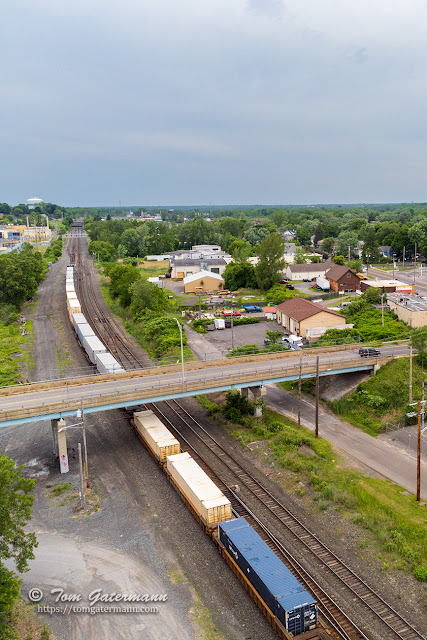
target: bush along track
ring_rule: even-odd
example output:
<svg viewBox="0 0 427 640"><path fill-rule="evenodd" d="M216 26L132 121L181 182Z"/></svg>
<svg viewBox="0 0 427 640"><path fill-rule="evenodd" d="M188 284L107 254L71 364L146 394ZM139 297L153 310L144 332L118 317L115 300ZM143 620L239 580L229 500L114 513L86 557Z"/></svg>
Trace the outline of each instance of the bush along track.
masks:
<svg viewBox="0 0 427 640"><path fill-rule="evenodd" d="M390 481L368 477L362 472L347 467L326 440L315 437L313 433L280 414L264 408L262 419L253 416L254 405L241 398L239 392L227 392L225 402L213 402L205 396L199 396L198 401L212 417L228 428L233 436L246 446L250 443L262 441L267 447L273 466L287 470L286 479L287 488L304 500L316 505L321 512L333 509L347 519L371 533L371 539L378 552L379 570L395 569L409 571L418 581L427 582L427 510L416 502L415 498ZM365 549L366 543L361 543L361 549Z"/></svg>

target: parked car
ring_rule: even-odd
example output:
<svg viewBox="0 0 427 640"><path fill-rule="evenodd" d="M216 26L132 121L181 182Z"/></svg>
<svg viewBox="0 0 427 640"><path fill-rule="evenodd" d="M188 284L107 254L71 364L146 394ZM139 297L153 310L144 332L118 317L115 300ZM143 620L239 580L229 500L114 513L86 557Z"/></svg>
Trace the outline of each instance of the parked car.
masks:
<svg viewBox="0 0 427 640"><path fill-rule="evenodd" d="M286 287L289 290L295 290L295 287L293 285L287 284Z"/></svg>
<svg viewBox="0 0 427 640"><path fill-rule="evenodd" d="M303 278L303 282L311 282L311 279L307 278Z"/></svg>
<svg viewBox="0 0 427 640"><path fill-rule="evenodd" d="M278 282L281 284L286 284L290 281L289 280L288 278L285 278L281 280Z"/></svg>
<svg viewBox="0 0 427 640"><path fill-rule="evenodd" d="M362 357L379 357L381 354L380 350L375 348L369 347L361 347L359 350L359 355Z"/></svg>

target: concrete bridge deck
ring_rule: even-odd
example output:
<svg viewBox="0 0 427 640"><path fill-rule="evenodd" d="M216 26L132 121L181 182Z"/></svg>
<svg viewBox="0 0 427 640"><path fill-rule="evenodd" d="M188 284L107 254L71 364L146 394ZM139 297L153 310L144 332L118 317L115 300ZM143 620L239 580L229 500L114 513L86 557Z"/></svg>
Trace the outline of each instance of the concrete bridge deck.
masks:
<svg viewBox="0 0 427 640"><path fill-rule="evenodd" d="M7 387L0 391L0 427L43 419L52 419L73 415L83 406L86 413L100 411L169 399L248 387L255 387L298 378L301 359L303 378L313 377L316 371L316 356L319 355L319 372L321 376L365 370L373 370L394 358L409 355L409 348L405 345L393 345L382 347L380 358L361 358L353 346L306 350L302 352L293 352L266 354L208 362L186 362L183 380L181 365L120 373L111 375Z"/></svg>

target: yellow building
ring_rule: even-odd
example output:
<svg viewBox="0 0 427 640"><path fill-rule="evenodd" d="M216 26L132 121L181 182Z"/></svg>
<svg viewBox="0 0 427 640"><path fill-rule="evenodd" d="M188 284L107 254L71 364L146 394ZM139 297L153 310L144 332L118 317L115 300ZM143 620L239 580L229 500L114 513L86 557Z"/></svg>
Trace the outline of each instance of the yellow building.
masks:
<svg viewBox="0 0 427 640"><path fill-rule="evenodd" d="M277 315L277 322L291 333L305 338L307 330L312 330L317 329L322 330L334 328L344 328L346 321L345 317L337 312L313 302L307 300L302 298L292 298L282 303L276 307Z"/></svg>
<svg viewBox="0 0 427 640"><path fill-rule="evenodd" d="M224 279L218 274L207 271L201 271L201 272L190 275L184 278L184 293L195 293L220 290L224 288Z"/></svg>

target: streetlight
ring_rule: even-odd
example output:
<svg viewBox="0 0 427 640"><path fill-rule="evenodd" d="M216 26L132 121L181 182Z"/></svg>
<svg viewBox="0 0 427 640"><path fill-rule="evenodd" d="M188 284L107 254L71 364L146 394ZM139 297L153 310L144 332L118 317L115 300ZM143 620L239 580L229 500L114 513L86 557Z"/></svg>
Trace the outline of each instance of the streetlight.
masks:
<svg viewBox="0 0 427 640"><path fill-rule="evenodd" d="M183 345L183 341L182 326L181 324L176 317L172 318L176 321L180 332L181 352L182 373L182 384L184 384L184 364Z"/></svg>
<svg viewBox="0 0 427 640"><path fill-rule="evenodd" d="M366 254L367 263L366 276L368 276L369 263L370 255L371 254Z"/></svg>

